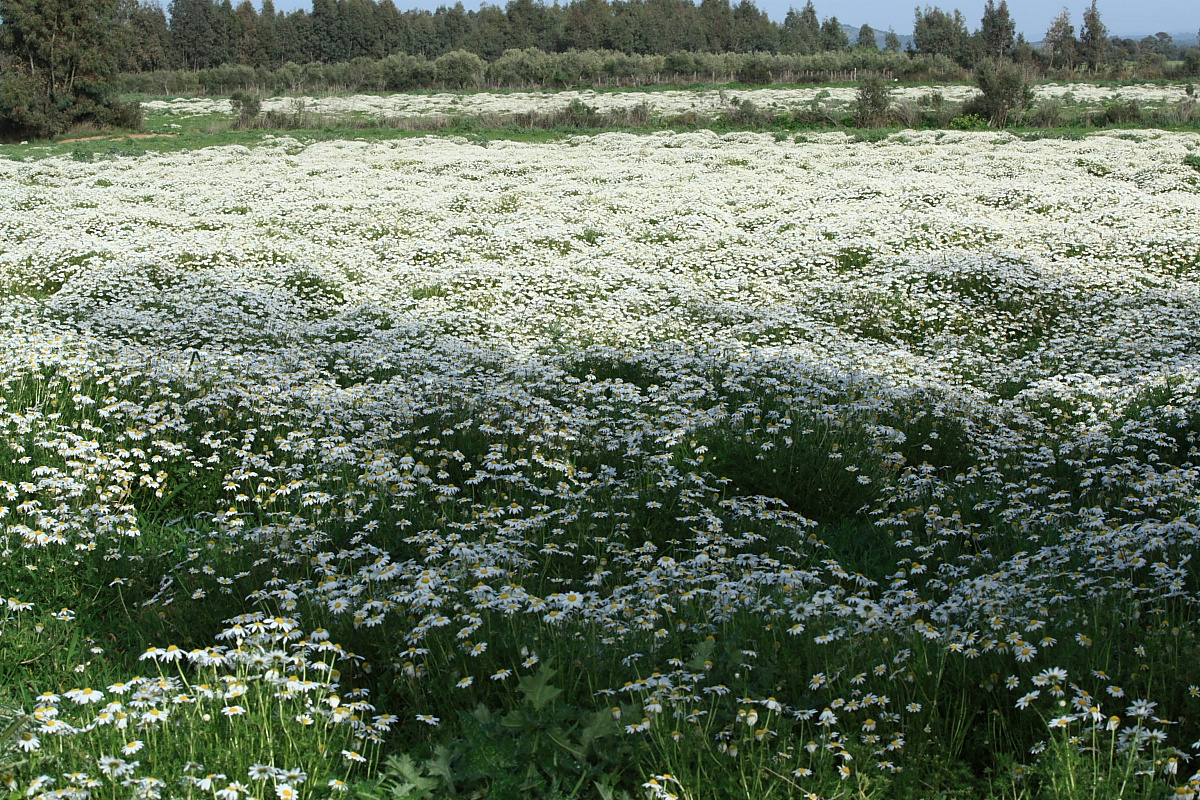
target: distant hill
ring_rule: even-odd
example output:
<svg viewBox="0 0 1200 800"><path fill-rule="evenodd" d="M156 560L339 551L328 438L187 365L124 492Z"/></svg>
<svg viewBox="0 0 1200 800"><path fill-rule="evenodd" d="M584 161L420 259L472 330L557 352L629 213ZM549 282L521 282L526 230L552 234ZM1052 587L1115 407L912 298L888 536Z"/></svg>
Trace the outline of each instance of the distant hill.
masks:
<svg viewBox="0 0 1200 800"><path fill-rule="evenodd" d="M850 42L852 45L856 42L859 30L861 26L854 26L846 24L842 24L842 28L846 32ZM872 30L875 36L878 47L882 50L885 45L886 30L875 29L872 25ZM897 34L902 50L906 49L913 38L911 34Z"/></svg>
<svg viewBox="0 0 1200 800"><path fill-rule="evenodd" d="M1190 47L1200 44L1200 40L1197 39L1197 31L1177 31L1168 32L1177 46ZM1111 36L1139 41L1147 36L1152 36L1159 32L1110 32ZM852 45L857 39L859 27L846 24L841 24ZM885 42L886 30L875 29L872 25L878 47L883 50ZM905 50L913 39L912 34L896 34L901 44L901 50ZM1042 43L1040 39L1030 43L1037 47L1041 47Z"/></svg>
<svg viewBox="0 0 1200 800"><path fill-rule="evenodd" d="M1173 32L1167 31L1176 44L1182 46L1193 46L1200 43L1197 39L1197 31L1179 31ZM1119 32L1112 34L1121 38L1134 39L1132 40L1139 41L1147 36L1152 36L1158 33L1158 31L1133 33Z"/></svg>

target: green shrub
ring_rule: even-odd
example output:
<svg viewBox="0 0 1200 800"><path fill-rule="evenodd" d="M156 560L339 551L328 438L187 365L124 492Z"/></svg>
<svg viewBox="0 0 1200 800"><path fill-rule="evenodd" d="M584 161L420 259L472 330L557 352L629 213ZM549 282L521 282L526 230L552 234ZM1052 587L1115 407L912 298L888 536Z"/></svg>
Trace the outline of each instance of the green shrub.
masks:
<svg viewBox="0 0 1200 800"><path fill-rule="evenodd" d="M1134 100L1113 100L1105 105L1103 113L1097 117L1097 123L1103 125L1119 125L1135 123L1140 123L1143 119L1143 110Z"/></svg>
<svg viewBox="0 0 1200 800"><path fill-rule="evenodd" d="M753 60L745 64L737 74L737 79L739 83L751 85L769 85L774 81L770 70L767 64L760 60Z"/></svg>
<svg viewBox="0 0 1200 800"><path fill-rule="evenodd" d="M745 126L756 126L768 122L771 117L770 113L762 110L751 100L746 98L734 98L728 108L721 116L721 121L724 125L740 127Z"/></svg>
<svg viewBox="0 0 1200 800"><path fill-rule="evenodd" d="M855 106L855 123L861 127L875 127L886 124L891 103L892 84L881 75L877 74L871 74L864 77L859 83Z"/></svg>
<svg viewBox="0 0 1200 800"><path fill-rule="evenodd" d="M434 63L434 69L437 79L448 87L460 89L476 85L480 82L487 68L486 63L478 56L473 53L462 50L456 50L439 57Z"/></svg>
<svg viewBox="0 0 1200 800"><path fill-rule="evenodd" d="M1065 111L1063 104L1059 100L1050 99L1041 101L1034 107L1027 117L1026 122L1030 126L1043 128L1054 127L1059 127L1064 123Z"/></svg>
<svg viewBox="0 0 1200 800"><path fill-rule="evenodd" d="M0 138L47 138L61 134L79 123L90 123L102 126L137 127L141 116L136 106L128 107L120 101L111 83L116 71L109 14L112 5L90 0L74 0L55 15L35 4L28 8L13 4L3 4L5 58L10 60L0 72ZM54 17L53 23L47 22L47 15Z"/></svg>
<svg viewBox="0 0 1200 800"><path fill-rule="evenodd" d="M949 127L954 130L965 131L972 131L985 130L988 126L987 120L976 114L965 114L952 118L949 123Z"/></svg>
<svg viewBox="0 0 1200 800"><path fill-rule="evenodd" d="M237 125L241 128L251 127L261 111L261 99L257 93L249 90L239 89L231 95L230 100L234 110L238 115Z"/></svg>
<svg viewBox="0 0 1200 800"><path fill-rule="evenodd" d="M1033 95L1021 68L1011 63L997 64L991 61L984 61L975 70L975 82L981 93L964 106L964 113L985 118L993 127L1004 128L1013 114L1018 115L1031 105Z"/></svg>

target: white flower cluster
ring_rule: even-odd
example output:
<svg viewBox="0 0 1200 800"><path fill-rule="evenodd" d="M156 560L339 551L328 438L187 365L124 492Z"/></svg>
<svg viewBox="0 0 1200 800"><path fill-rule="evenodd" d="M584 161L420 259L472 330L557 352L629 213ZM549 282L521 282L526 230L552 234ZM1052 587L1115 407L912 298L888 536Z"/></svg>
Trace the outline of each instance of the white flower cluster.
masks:
<svg viewBox="0 0 1200 800"><path fill-rule="evenodd" d="M806 87L796 88L625 91L611 92L588 90L409 94L304 96L273 97L262 101L264 111L289 112L300 106L311 112L325 114L359 113L381 117L412 117L436 115L505 115L557 109L578 100L606 114L644 104L660 115L672 115L692 112L711 115L727 110L733 102L750 101L762 109L795 110L823 101L834 108L847 108L857 100L856 87ZM1108 87L1086 84L1049 84L1034 86L1034 99L1066 99L1085 104L1097 105L1117 99L1142 103L1176 102L1186 97L1184 87L1154 84ZM142 101L143 109L155 113L185 116L234 113L230 101L217 98L182 98ZM892 95L895 101L919 101L936 92L947 102L964 102L979 93L974 87L958 84L928 86L899 86Z"/></svg>
<svg viewBox="0 0 1200 800"><path fill-rule="evenodd" d="M196 541L151 602L195 604L235 591L263 607L224 635L282 634L319 624L392 636L397 676L476 693L539 661L492 634L518 629L579 643L580 663L596 664L638 736L670 709L694 723L699 705L729 701L724 753L770 739L770 714L860 735L889 769L904 745L904 720L929 702L912 689L914 647L958 658L1001 657L1016 670L1043 669L1021 705L1067 689L1040 656L1055 646L1091 658L1096 605L1117 597L1130 614L1195 604L1198 589L1186 564L1200 539L1193 427L1200 414L1200 175L1182 162L1200 143L1194 135L1141 132L1028 142L1004 133L907 132L870 144L832 132L789 140L761 134L609 134L542 145L438 138L305 144L295 140L85 163L62 158L0 164L0 443L10 451L0 498L0 547L61 547L120 558L123 543L185 490ZM781 652L793 659L778 680L814 667L779 697L734 697L729 686ZM859 510L886 566L870 575L828 539ZM748 617L769 645L747 642L714 668L705 637ZM1090 677L1072 666L1073 721L1101 718L1095 698L1121 676ZM320 630L269 660L329 652L350 671L360 662ZM303 700L311 685L278 668L272 688L298 700L297 720L342 714ZM218 670L236 649L181 650L153 648L147 661L200 660ZM213 708L233 718L241 706L214 682ZM47 702L38 736L57 735L59 703ZM254 551L256 573L224 569L237 551ZM80 705L116 700L86 688L62 696ZM436 726L440 708L420 708L414 720ZM1156 724L1149 700L1126 713ZM460 663L430 668L431 650Z"/></svg>

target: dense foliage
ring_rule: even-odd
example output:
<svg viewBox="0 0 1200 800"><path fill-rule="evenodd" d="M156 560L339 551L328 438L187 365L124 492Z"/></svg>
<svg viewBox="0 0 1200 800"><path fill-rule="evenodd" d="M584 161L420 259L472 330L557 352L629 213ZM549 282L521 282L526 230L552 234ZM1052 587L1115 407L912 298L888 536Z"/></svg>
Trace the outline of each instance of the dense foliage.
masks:
<svg viewBox="0 0 1200 800"><path fill-rule="evenodd" d="M114 98L110 81L116 71L115 53L108 39L115 27L114 0L0 0L0 63L0 137L18 135L51 135L62 132L79 120L90 120L102 123L131 123L134 116Z"/></svg>
<svg viewBox="0 0 1200 800"><path fill-rule="evenodd" d="M820 18L811 0L801 9L791 9L781 23L773 22L749 0L732 4L727 0L587 0L552 6L526 0L468 10L460 3L431 12L420 10L399 11L391 0L315 0L311 11L277 12L268 0L259 13L248 0L234 6L227 0L171 0L169 21L160 8L123 0L156 45L126 59L126 71L161 69L165 63L178 68L195 69L228 64L275 67L285 63L334 62L402 53L433 58L462 49L491 62L507 51L534 48L546 53L593 50L638 54L753 52L807 55L853 49L900 51L905 42L914 53L947 55L969 68L982 58L1001 59L1011 55L1037 66L1049 66L1049 57L1014 34L1015 24L1005 1L985 3L979 29L970 33L964 13L931 7L916 11L913 37L844 25L835 17ZM1046 33L1061 60L1066 49L1096 69L1113 57L1136 61L1144 56L1180 60L1185 52L1165 32L1138 42L1119 40L1111 43L1094 5L1085 11L1079 41L1069 20Z"/></svg>
<svg viewBox="0 0 1200 800"><path fill-rule="evenodd" d="M394 54L383 59L358 59L352 62L295 64L290 62L275 69L230 65L200 70L173 70L122 74L118 80L123 91L155 95L190 96L226 96L240 88L271 95L311 92L365 92L458 89L562 89L584 87L675 86L698 83L795 84L824 84L853 81L865 73L909 83L961 81L971 74L944 56L919 56L864 50L803 55L676 52L668 55L631 55L613 51L594 50L548 53L533 48L508 51L490 63L467 51L454 51L432 59L420 55Z"/></svg>

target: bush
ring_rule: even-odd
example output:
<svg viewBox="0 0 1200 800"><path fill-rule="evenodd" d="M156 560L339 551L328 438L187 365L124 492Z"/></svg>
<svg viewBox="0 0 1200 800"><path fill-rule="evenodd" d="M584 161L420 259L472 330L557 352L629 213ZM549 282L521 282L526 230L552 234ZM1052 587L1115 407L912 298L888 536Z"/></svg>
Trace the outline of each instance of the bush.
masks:
<svg viewBox="0 0 1200 800"><path fill-rule="evenodd" d="M512 86L544 85L554 82L557 72L557 61L554 57L535 48L528 48L524 50L516 49L507 50L489 66L480 61L480 74L486 74L488 81L497 84Z"/></svg>
<svg viewBox="0 0 1200 800"><path fill-rule="evenodd" d="M234 111L238 114L237 125L241 128L248 128L252 126L257 118L261 109L261 99L257 93L245 90L238 90L232 94L230 100Z"/></svg>
<svg viewBox="0 0 1200 800"><path fill-rule="evenodd" d="M1200 75L1200 47L1194 47L1185 52L1183 62L1183 68L1185 75L1196 77Z"/></svg>
<svg viewBox="0 0 1200 800"><path fill-rule="evenodd" d="M881 75L877 74L868 74L859 83L855 107L855 123L861 127L876 127L886 124L891 102L892 84Z"/></svg>
<svg viewBox="0 0 1200 800"><path fill-rule="evenodd" d="M952 118L949 123L949 127L954 130L965 131L974 131L983 130L988 127L988 121L982 117L975 114L966 114Z"/></svg>
<svg viewBox="0 0 1200 800"><path fill-rule="evenodd" d="M1032 104L1033 94L1020 67L1013 64L997 64L989 60L980 63L975 72L975 80L981 94L964 105L964 114L984 117L993 127L1005 128L1011 114L1022 112Z"/></svg>
<svg viewBox="0 0 1200 800"><path fill-rule="evenodd" d="M54 98L49 97L43 81L36 75L24 70L12 68L0 75L0 139L49 138L60 135L80 124L136 130L140 130L142 119L140 107L137 103L126 104L114 96L85 92L70 93Z"/></svg>
<svg viewBox="0 0 1200 800"><path fill-rule="evenodd" d="M957 106L948 102L940 91L933 91L920 98L917 106L926 111L924 115L925 123L931 127L940 129L948 127L952 119L957 116L956 111Z"/></svg>
<svg viewBox="0 0 1200 800"><path fill-rule="evenodd" d="M921 121L922 116L917 104L908 99L894 104L892 107L892 112L898 122L904 127L909 129L913 129L918 127Z"/></svg>
<svg viewBox="0 0 1200 800"><path fill-rule="evenodd" d="M1140 123L1143 119L1143 113L1141 108L1134 100L1113 100L1105 105L1103 113L1097 116L1097 123L1101 125L1121 125L1135 123Z"/></svg>
<svg viewBox="0 0 1200 800"><path fill-rule="evenodd" d="M751 100L747 98L734 98L725 112L721 115L720 120L724 125L735 127L749 127L767 124L771 118L770 112L763 111Z"/></svg>
<svg viewBox="0 0 1200 800"><path fill-rule="evenodd" d="M1061 101L1053 99L1048 99L1039 102L1026 119L1026 123L1033 127L1047 128L1052 127L1061 127L1065 117L1065 110Z"/></svg>
<svg viewBox="0 0 1200 800"><path fill-rule="evenodd" d="M41 98L36 81L32 75L14 68L0 75L0 134L8 138L31 138L50 137L67 128L67 121L58 118Z"/></svg>
<svg viewBox="0 0 1200 800"><path fill-rule="evenodd" d="M486 70L486 63L478 56L468 51L458 50L445 54L434 61L434 71L438 81L450 87L462 89L471 86L479 85Z"/></svg>
<svg viewBox="0 0 1200 800"><path fill-rule="evenodd" d="M690 52L682 51L676 51L667 55L664 61L664 70L673 75L684 75L694 73L698 71L695 59Z"/></svg>
<svg viewBox="0 0 1200 800"><path fill-rule="evenodd" d="M54 15L36 3L22 5L0 2L0 14L5 18L1 34L5 64L0 69L0 137L23 138L46 138L61 134L80 123L102 127L117 124L135 126L141 120L136 108L130 108L121 103L111 82L116 70L109 4L88 0L76 0L68 4L44 4L61 10Z"/></svg>
<svg viewBox="0 0 1200 800"><path fill-rule="evenodd" d="M748 61L738 72L737 77L738 82L749 85L769 85L774 81L770 70L766 63L757 59Z"/></svg>

